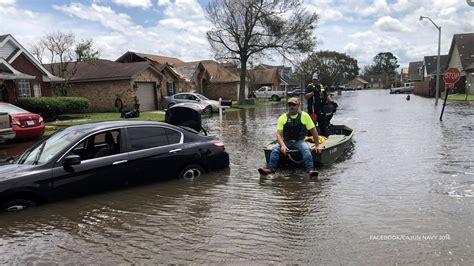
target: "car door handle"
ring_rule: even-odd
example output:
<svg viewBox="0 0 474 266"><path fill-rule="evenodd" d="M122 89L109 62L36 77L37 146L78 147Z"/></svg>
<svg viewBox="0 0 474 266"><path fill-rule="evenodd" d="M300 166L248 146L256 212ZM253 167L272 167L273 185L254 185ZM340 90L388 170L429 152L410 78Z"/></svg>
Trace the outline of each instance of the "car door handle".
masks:
<svg viewBox="0 0 474 266"><path fill-rule="evenodd" d="M169 153L174 153L179 152L183 149L177 148L179 149L170 150Z"/></svg>
<svg viewBox="0 0 474 266"><path fill-rule="evenodd" d="M119 161L116 161L112 163L112 165L116 165L120 164L125 163L129 160L123 160Z"/></svg>

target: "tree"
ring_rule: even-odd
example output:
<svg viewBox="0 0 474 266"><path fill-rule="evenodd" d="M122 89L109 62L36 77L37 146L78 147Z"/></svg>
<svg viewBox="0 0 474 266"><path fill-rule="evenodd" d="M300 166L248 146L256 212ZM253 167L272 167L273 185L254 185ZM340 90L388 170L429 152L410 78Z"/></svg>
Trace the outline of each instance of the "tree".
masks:
<svg viewBox="0 0 474 266"><path fill-rule="evenodd" d="M88 40L76 43L74 34L57 31L58 32L49 33L33 46L32 52L42 64L46 53L47 53L48 62L46 63L50 64L50 72L54 75L64 78L64 82L60 84L54 84L53 88L56 94L62 96L66 96L69 85L69 81L73 77L77 70L77 62L86 62L93 63L98 58L100 53L93 49L93 40Z"/></svg>
<svg viewBox="0 0 474 266"><path fill-rule="evenodd" d="M396 73L396 69L399 67L398 60L391 52L381 52L374 57L373 62L374 60L373 70L378 73L380 73L384 75L384 87L387 88L390 86L390 81L392 76L393 77Z"/></svg>
<svg viewBox="0 0 474 266"><path fill-rule="evenodd" d="M245 100L245 87L247 71L247 64L252 57L265 56L266 52L275 51L286 58L291 55L301 52L305 53L311 51L315 44L315 39L312 34L318 19L317 14L307 12L302 6L302 0L287 0L283 1L269 0L210 0L207 7L207 18L213 24L214 28L207 32L207 37L217 60L237 60L240 64L240 77L239 104L243 104Z"/></svg>
<svg viewBox="0 0 474 266"><path fill-rule="evenodd" d="M327 86L340 85L349 81L358 76L359 72L358 64L356 59L349 56L344 53L340 53L333 51L319 51L311 54L296 67L296 72L298 79L304 82L305 84L311 81L313 73L318 73L321 83Z"/></svg>

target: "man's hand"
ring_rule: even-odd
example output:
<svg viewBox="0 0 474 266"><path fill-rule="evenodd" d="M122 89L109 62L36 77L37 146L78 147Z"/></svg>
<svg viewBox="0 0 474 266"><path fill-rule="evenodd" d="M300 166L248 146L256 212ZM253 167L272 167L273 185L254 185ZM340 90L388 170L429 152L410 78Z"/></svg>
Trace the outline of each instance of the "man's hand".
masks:
<svg viewBox="0 0 474 266"><path fill-rule="evenodd" d="M286 153L290 150L284 145L282 145L280 149L281 153L284 153L282 154L286 155Z"/></svg>
<svg viewBox="0 0 474 266"><path fill-rule="evenodd" d="M315 151L317 154L321 153L321 148L318 144L318 146L315 146Z"/></svg>

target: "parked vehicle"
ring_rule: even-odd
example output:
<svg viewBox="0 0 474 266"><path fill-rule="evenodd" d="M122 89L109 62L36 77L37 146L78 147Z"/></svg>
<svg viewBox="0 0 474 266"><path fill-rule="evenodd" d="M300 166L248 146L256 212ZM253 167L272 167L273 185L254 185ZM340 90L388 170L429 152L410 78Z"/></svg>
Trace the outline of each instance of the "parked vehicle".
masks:
<svg viewBox="0 0 474 266"><path fill-rule="evenodd" d="M255 98L260 99L270 99L273 101L279 101L286 96L286 95L285 91L276 91L272 90L272 88L268 86L262 86L262 87L255 91L254 94Z"/></svg>
<svg viewBox="0 0 474 266"><path fill-rule="evenodd" d="M205 112L218 112L219 110L219 101L213 100L211 100L204 96L200 94L196 93L179 93L171 96L166 96L164 99L164 105L168 108L176 104L181 103L195 103L206 104L206 108ZM225 109L230 107L228 106L224 106L223 104L222 108Z"/></svg>
<svg viewBox="0 0 474 266"><path fill-rule="evenodd" d="M51 201L135 185L176 177L185 178L195 178L207 171L228 167L229 157L222 142L212 137L200 135L194 131L164 123L149 121L133 121L121 120L83 124L69 127L59 131L39 142L10 163L0 166L0 211L13 211L20 210Z"/></svg>
<svg viewBox="0 0 474 266"><path fill-rule="evenodd" d="M13 139L15 136L16 135L11 126L11 119L8 113L4 112L2 113L0 113L0 143Z"/></svg>
<svg viewBox="0 0 474 266"><path fill-rule="evenodd" d="M391 88L390 90L390 94L410 93L413 93L414 91L414 87L413 83L405 83L403 87Z"/></svg>
<svg viewBox="0 0 474 266"><path fill-rule="evenodd" d="M300 95L304 94L304 91L298 88L296 89L294 89L288 92L288 97L300 97Z"/></svg>
<svg viewBox="0 0 474 266"><path fill-rule="evenodd" d="M30 112L14 105L8 103L0 102L0 112L8 113L10 116L12 128L16 135L15 138L18 139L37 138L41 137L44 133L45 129L45 125L43 119L40 115Z"/></svg>

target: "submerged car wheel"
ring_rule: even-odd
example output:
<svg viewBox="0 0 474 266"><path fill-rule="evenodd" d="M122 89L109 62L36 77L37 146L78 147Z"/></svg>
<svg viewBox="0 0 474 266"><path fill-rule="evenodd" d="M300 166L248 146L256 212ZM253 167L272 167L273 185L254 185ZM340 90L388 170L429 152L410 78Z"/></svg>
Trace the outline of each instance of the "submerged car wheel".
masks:
<svg viewBox="0 0 474 266"><path fill-rule="evenodd" d="M272 101L280 101L280 98L276 95L274 95L271 97Z"/></svg>
<svg viewBox="0 0 474 266"><path fill-rule="evenodd" d="M19 211L33 207L34 207L38 204L34 201L29 199L15 199L13 200L7 201L6 203L2 205L0 211L3 212L10 212Z"/></svg>
<svg viewBox="0 0 474 266"><path fill-rule="evenodd" d="M211 114L212 113L212 109L211 105L210 105L206 107L203 111L204 114Z"/></svg>
<svg viewBox="0 0 474 266"><path fill-rule="evenodd" d="M191 179L198 178L204 173L204 169L201 166L194 164L186 166L181 172L180 171L179 177L183 179Z"/></svg>

